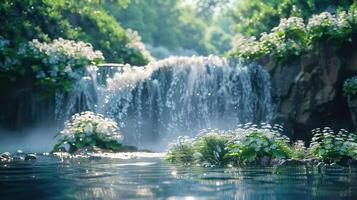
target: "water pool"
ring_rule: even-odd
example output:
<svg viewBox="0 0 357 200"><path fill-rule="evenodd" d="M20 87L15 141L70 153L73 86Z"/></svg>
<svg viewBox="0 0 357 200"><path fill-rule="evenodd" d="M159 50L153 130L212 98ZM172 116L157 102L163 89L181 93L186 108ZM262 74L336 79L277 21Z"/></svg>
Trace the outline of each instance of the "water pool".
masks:
<svg viewBox="0 0 357 200"><path fill-rule="evenodd" d="M151 158L136 158L126 159L100 158L92 159L84 158L66 159L50 156L39 156L36 161L16 161L0 163L0 199L126 199L241 199L245 200L286 199L306 200L313 199L329 199L333 200L344 199L357 199L357 168L328 168L321 170L314 168L300 167L282 168L262 167L228 168L207 168L172 165L157 157Z"/></svg>

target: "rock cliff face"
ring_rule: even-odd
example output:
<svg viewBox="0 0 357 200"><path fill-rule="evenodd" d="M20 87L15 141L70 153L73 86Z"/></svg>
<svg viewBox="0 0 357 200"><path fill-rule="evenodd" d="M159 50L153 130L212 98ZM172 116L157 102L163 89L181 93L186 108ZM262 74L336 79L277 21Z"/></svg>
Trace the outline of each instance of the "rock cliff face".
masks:
<svg viewBox="0 0 357 200"><path fill-rule="evenodd" d="M349 105L347 98L343 96L342 90L345 79L357 74L357 45L351 43L341 47L338 51L334 50L329 44L320 44L318 49L307 53L297 58L292 59L282 64L271 58L264 58L260 61L270 73L272 81L273 97L276 104L276 108L277 114L274 121L285 126L287 134L295 139L300 139L309 140L311 136L310 130L317 127L329 126L336 129L341 128L352 130L357 128L356 116L357 100L351 99Z"/></svg>

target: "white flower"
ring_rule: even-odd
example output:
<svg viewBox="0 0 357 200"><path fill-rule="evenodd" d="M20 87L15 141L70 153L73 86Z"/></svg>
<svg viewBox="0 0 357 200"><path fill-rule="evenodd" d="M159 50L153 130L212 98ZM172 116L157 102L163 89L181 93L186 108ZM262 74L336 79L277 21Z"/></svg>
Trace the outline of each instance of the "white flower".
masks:
<svg viewBox="0 0 357 200"><path fill-rule="evenodd" d="M276 144L273 144L269 147L272 149L276 149L277 148Z"/></svg>
<svg viewBox="0 0 357 200"><path fill-rule="evenodd" d="M85 127L84 128L84 132L88 134L91 134L93 131L93 127L92 123L87 123Z"/></svg>
<svg viewBox="0 0 357 200"><path fill-rule="evenodd" d="M198 152L195 152L193 155L194 158L197 159L201 158L202 156L202 154Z"/></svg>

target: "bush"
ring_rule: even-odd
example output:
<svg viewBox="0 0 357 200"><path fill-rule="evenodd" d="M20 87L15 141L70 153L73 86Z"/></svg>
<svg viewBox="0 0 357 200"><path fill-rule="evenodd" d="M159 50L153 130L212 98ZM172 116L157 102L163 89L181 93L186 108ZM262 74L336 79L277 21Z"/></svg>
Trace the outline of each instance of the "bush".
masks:
<svg viewBox="0 0 357 200"><path fill-rule="evenodd" d="M209 131L207 132L202 132L196 139L194 144L193 145L195 152L194 156L197 161L206 165L223 166L227 165L230 161L230 159L228 153L228 149L226 148L228 143L231 139L232 137L233 136L224 132L222 133L215 131Z"/></svg>
<svg viewBox="0 0 357 200"><path fill-rule="evenodd" d="M317 159L327 163L346 161L357 158L357 136L344 130L340 130L336 135L330 128L318 129L313 130L313 138L309 148L306 148L304 142L299 140L291 145L289 138L279 133L284 129L279 125L272 126L267 124L256 125L249 123L232 131L221 131L217 130L209 131L203 131L196 138L179 137L177 141L171 144L169 153L167 155L167 160L174 162L187 164L194 163L206 166L225 166L229 164L245 165L251 163L258 163L267 157L270 160L274 158L281 159L290 159L299 160L307 158Z"/></svg>
<svg viewBox="0 0 357 200"><path fill-rule="evenodd" d="M347 79L344 83L343 88L343 92L345 96L356 96L357 94L357 76L354 76L354 77Z"/></svg>
<svg viewBox="0 0 357 200"><path fill-rule="evenodd" d="M168 161L176 163L182 163L186 164L190 163L194 161L194 152L192 144L193 144L193 140L189 138L186 136L179 136L176 141L173 142L169 145L170 151L167 153L166 158Z"/></svg>
<svg viewBox="0 0 357 200"><path fill-rule="evenodd" d="M312 41L317 41L321 39L329 41L336 40L339 42L347 39L351 34L352 30L352 25L354 24L349 23L348 16L344 11L336 15L334 15L328 12L324 12L318 15L314 15L310 18L308 22L307 27L309 38Z"/></svg>
<svg viewBox="0 0 357 200"><path fill-rule="evenodd" d="M104 149L112 150L117 151L121 149L122 145L121 143L123 138L121 134L118 132L117 123L112 120L108 118L104 118L102 115L87 111L82 113L73 115L71 119L65 123L65 127L58 135L60 138L58 142L54 147L53 151L58 151L61 146L68 144L69 146L69 152L72 153L84 147L93 147L95 146Z"/></svg>
<svg viewBox="0 0 357 200"><path fill-rule="evenodd" d="M80 0L76 1L56 0L5 0L0 3L0 20L2 23L0 30L1 35L10 41L10 46L15 49L21 44L36 39L42 42L48 42L59 37L70 40L83 41L92 44L94 48L100 50L104 55L108 62L127 63L135 65L143 65L147 64L147 60L140 50L131 40L126 32L113 17L109 15L97 1L88 1Z"/></svg>
<svg viewBox="0 0 357 200"><path fill-rule="evenodd" d="M268 125L264 125L262 129L255 128L256 125L249 126L237 129L233 131L225 131L213 130L201 132L197 137L190 139L187 136L185 139L179 138L177 142L170 146L170 150L167 155L167 159L172 162L193 163L197 163L206 166L224 166L228 164L241 164L253 162L267 156L271 158L290 158L292 154L291 148L289 145L289 139L285 136L281 135L277 130ZM282 127L276 127L280 129Z"/></svg>
<svg viewBox="0 0 357 200"><path fill-rule="evenodd" d="M22 80L31 79L43 95L44 94L49 95L58 90L70 91L74 83L88 74L88 66L96 65L104 61L104 57L100 51L94 51L90 44L82 42L77 42L60 38L56 39L49 43L42 43L35 39L27 43L22 44L17 50L7 47L8 41L0 38L0 51L3 62L0 69L0 78L4 78L10 81L19 83Z"/></svg>
<svg viewBox="0 0 357 200"><path fill-rule="evenodd" d="M349 12L347 13L343 11L335 15L327 12L320 13L319 15L314 15L311 17L306 25L301 17L291 17L287 19L281 19L279 26L272 29L270 33L262 33L258 41L255 37L247 38L240 36L235 40L233 45L234 47L230 55L237 56L247 59L256 59L265 55L269 55L283 61L292 56L299 56L304 52L313 48L315 48L319 41L327 41L331 43L336 47L338 47L344 42L350 42L352 34L355 29L357 23L356 10L355 6L351 6Z"/></svg>
<svg viewBox="0 0 357 200"><path fill-rule="evenodd" d="M322 129L319 128L312 130L313 136L312 141L308 150L311 156L315 158L321 159L325 162L331 163L333 162L337 162L348 159L357 158L357 138L355 134L350 133L347 131L342 129L336 134L330 127L326 127Z"/></svg>
<svg viewBox="0 0 357 200"><path fill-rule="evenodd" d="M304 141L300 140L297 140L297 141L293 143L292 150L292 156L291 154L292 159L299 160L299 159L303 159L307 157L307 149L306 149Z"/></svg>
<svg viewBox="0 0 357 200"><path fill-rule="evenodd" d="M235 130L235 137L231 143L228 148L231 156L239 163L248 163L253 162L262 158L266 156L270 158L277 158L281 159L290 158L292 154L291 149L289 145L289 138L280 134L278 131L271 128L270 125L265 125L261 128L252 127L248 128L242 128Z"/></svg>

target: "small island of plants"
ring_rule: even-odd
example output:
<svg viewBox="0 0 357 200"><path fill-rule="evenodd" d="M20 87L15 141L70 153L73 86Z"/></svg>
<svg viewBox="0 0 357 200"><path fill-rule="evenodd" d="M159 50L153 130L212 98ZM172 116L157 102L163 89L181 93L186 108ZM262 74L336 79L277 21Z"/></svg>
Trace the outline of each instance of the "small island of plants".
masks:
<svg viewBox="0 0 357 200"><path fill-rule="evenodd" d="M327 127L321 129L319 128L312 130L313 136L312 140L308 148L306 148L304 142L300 140L292 143L288 137L281 134L283 128L278 125L272 126L268 124L257 125L249 123L232 131L228 131L212 130L204 131L194 138L184 137L180 137L170 145L170 149L166 156L167 160L174 163L189 164L195 164L203 166L236 166L255 165L302 165L309 164L313 165L330 164L349 165L356 162L357 157L357 139L356 135L343 129L336 133L331 128Z"/></svg>
<svg viewBox="0 0 357 200"><path fill-rule="evenodd" d="M64 146L69 147L65 150L71 153L76 153L80 151L85 148L98 148L104 151L111 151L116 152L121 151L128 148L122 145L123 138L122 134L118 130L117 123L109 118L105 118L103 115L94 113L89 111L85 111L87 112L78 113L72 116L70 120L66 122L64 128L57 136L59 139L58 143L55 145L53 151L56 152L63 150Z"/></svg>

